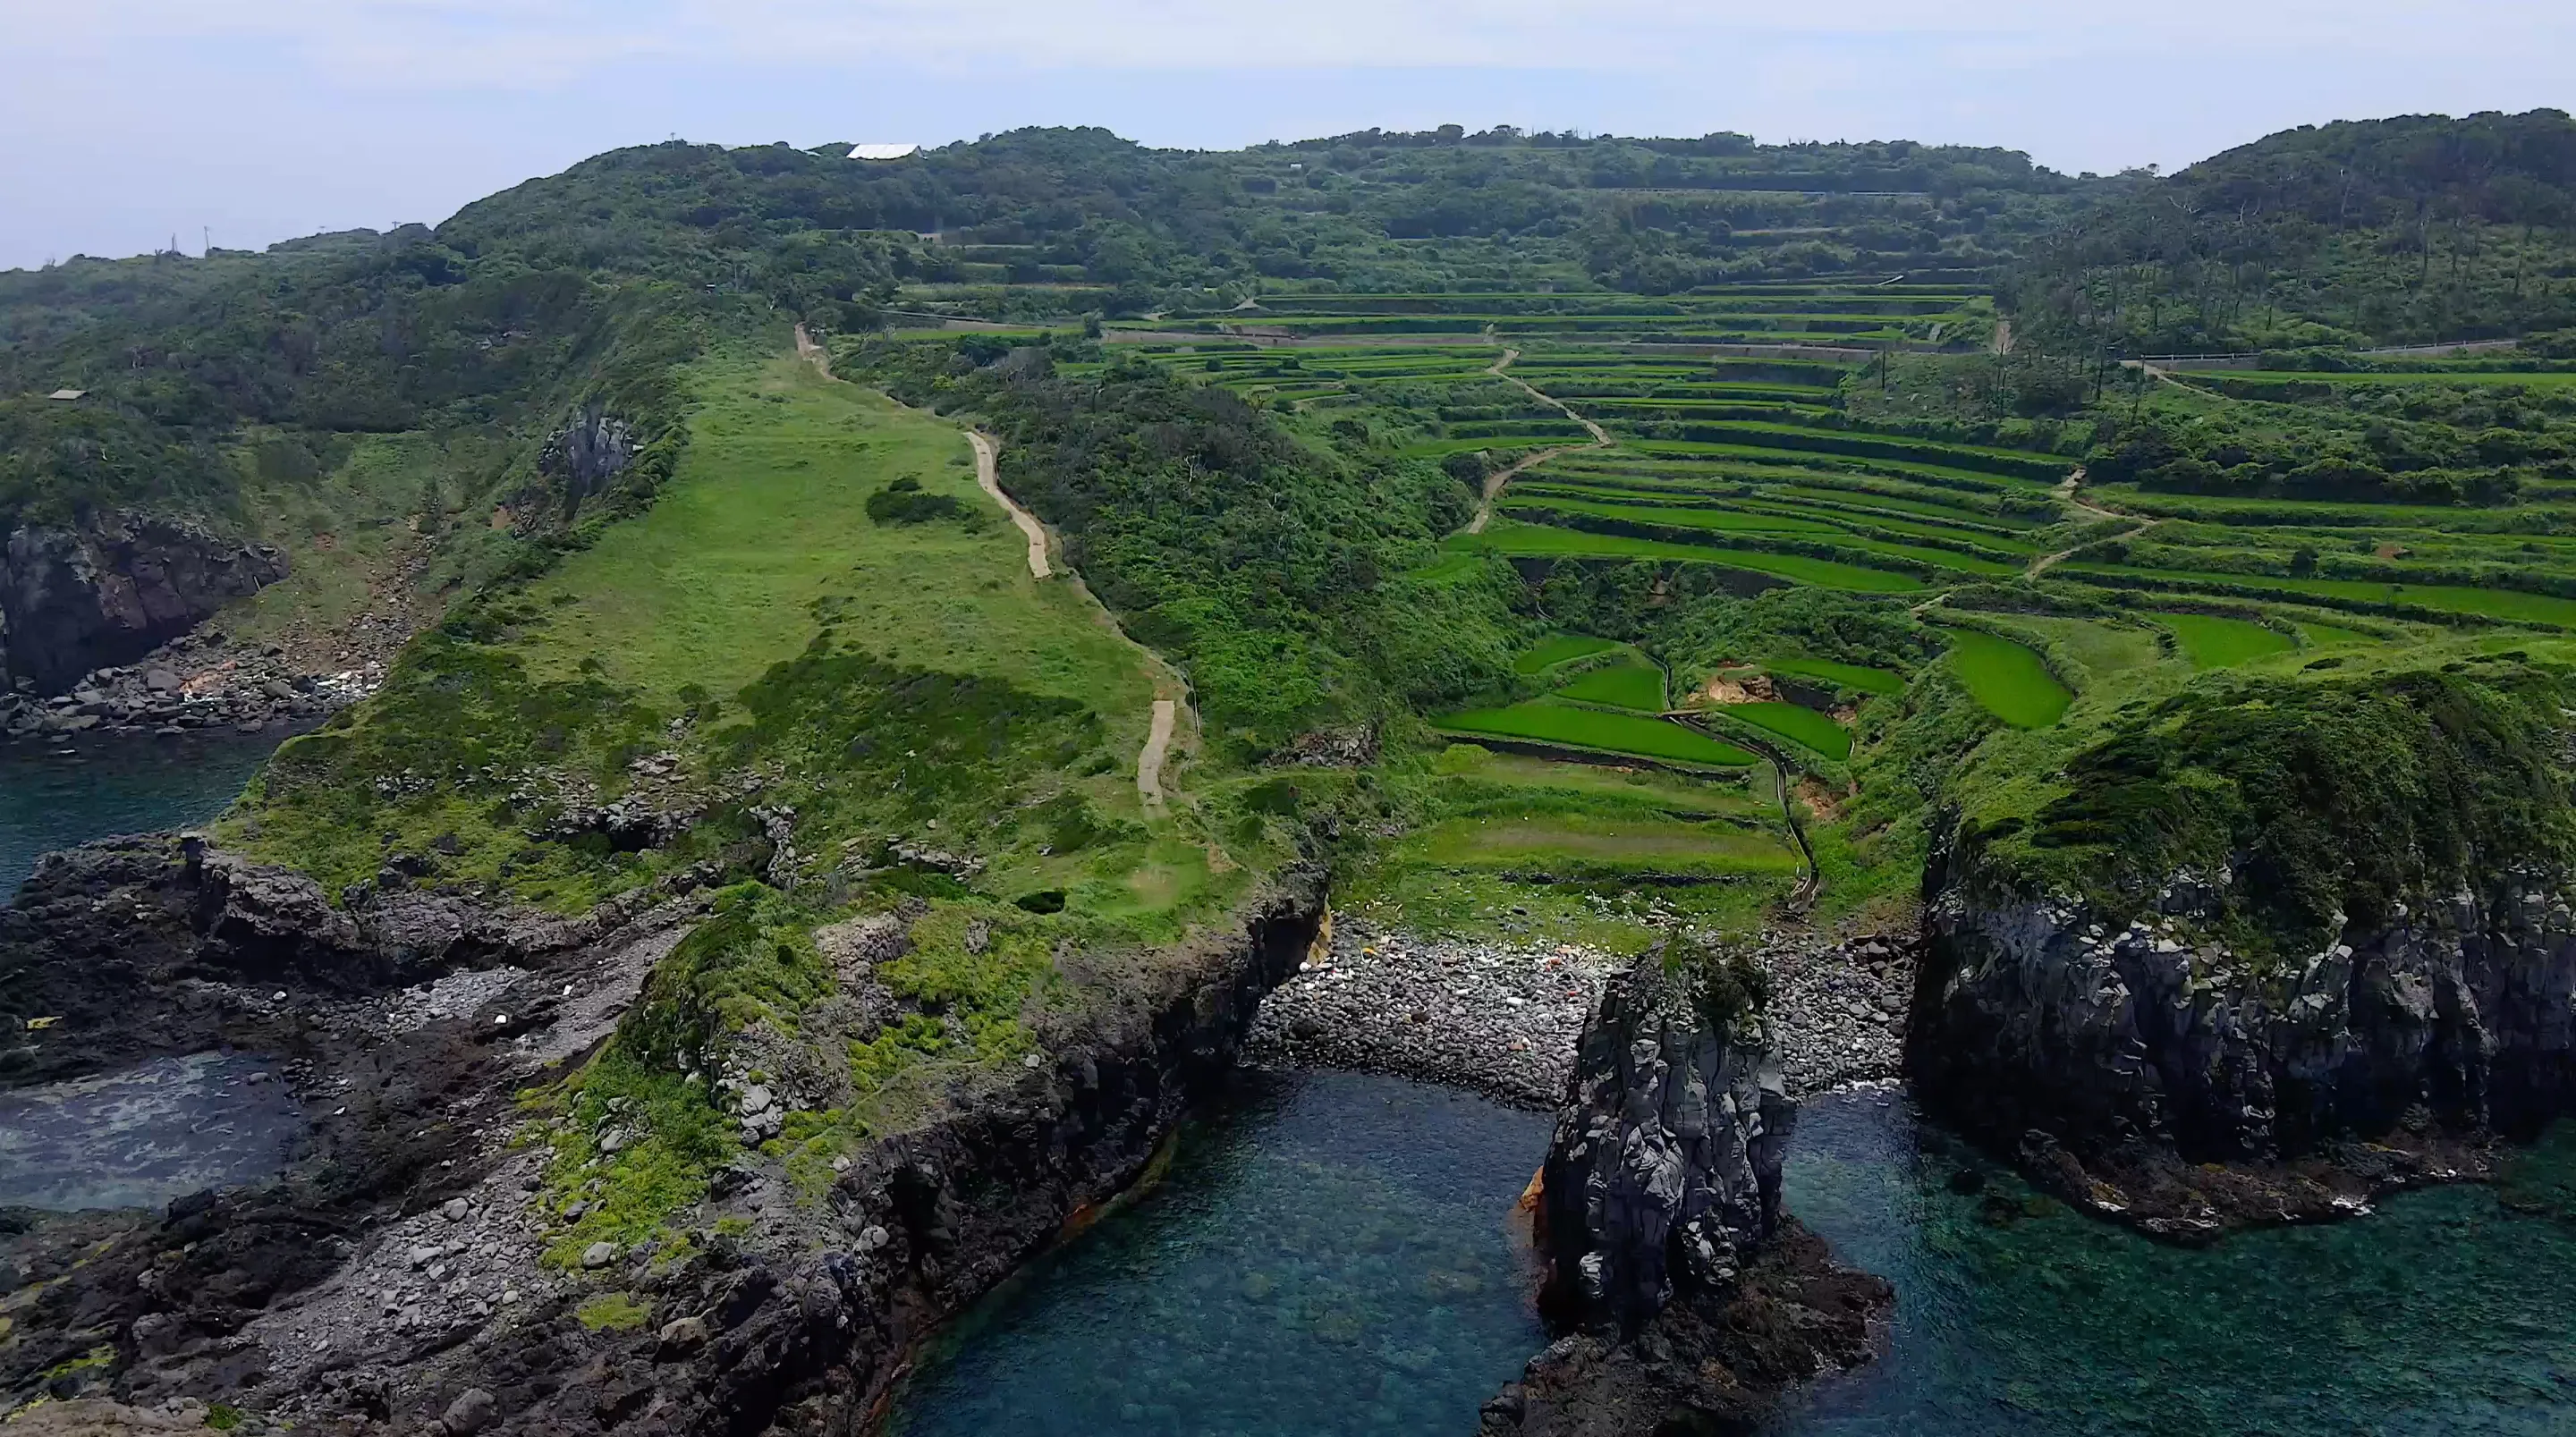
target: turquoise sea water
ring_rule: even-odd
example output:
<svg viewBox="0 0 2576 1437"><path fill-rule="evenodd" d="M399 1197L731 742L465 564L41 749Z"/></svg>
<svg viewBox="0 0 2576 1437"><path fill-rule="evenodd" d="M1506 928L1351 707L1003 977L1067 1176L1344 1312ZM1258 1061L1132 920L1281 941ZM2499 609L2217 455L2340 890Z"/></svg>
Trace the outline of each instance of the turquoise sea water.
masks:
<svg viewBox="0 0 2576 1437"><path fill-rule="evenodd" d="M2204 1251L2158 1246L2038 1196L1911 1116L1901 1100L1863 1094L1807 1104L1786 1168L1786 1202L1850 1261L1891 1278L1899 1292L1898 1324L1885 1363L1820 1389L1778 1431L1844 1437L1946 1437L1950 1434L2326 1437L2333 1434L2576 1434L2576 1221L2508 1212L2492 1188L2460 1186L2397 1196L2366 1220L2239 1235ZM1962 1165L1989 1172L1988 1193L1957 1196L1946 1181Z"/></svg>
<svg viewBox="0 0 2576 1437"><path fill-rule="evenodd" d="M1375 1076L1320 1074L1246 1077L1242 1097L1225 1116L1187 1131L1162 1182L1023 1274L963 1324L912 1383L894 1428L905 1437L1039 1437L1043 1434L1191 1434L1195 1437L1316 1437L1320 1434L1471 1431L1477 1409L1545 1340L1531 1308L1525 1244L1510 1232L1512 1206L1545 1154L1551 1122L1445 1090Z"/></svg>
<svg viewBox="0 0 2576 1437"><path fill-rule="evenodd" d="M140 736L85 737L71 743L0 742L0 904L13 896L41 853L106 837L200 823L224 809L237 795L288 731L276 728L259 734L195 733L178 737Z"/></svg>
<svg viewBox="0 0 2576 1437"><path fill-rule="evenodd" d="M1788 1203L1848 1259L1890 1277L1900 1297L1886 1360L1807 1393L1774 1427L1776 1437L2304 1437L2576 1433L2576 1222L2508 1212L2492 1189L2460 1187L2402 1196L2360 1223L2244 1235L2204 1252L2157 1246L2038 1196L1915 1118L1900 1097L1864 1093L1809 1103L1787 1162ZM1546 1122L1412 1084L1320 1074L1270 1088L1187 1142L1162 1186L1032 1269L953 1335L901 1402L898 1430L913 1437L1087 1437L1121 1433L1370 1434L1473 1432L1478 1407L1543 1342L1525 1301L1527 1275L1505 1241L1507 1212L1546 1143ZM1955 1195L1948 1180L1963 1165L1989 1172L1985 1193Z"/></svg>

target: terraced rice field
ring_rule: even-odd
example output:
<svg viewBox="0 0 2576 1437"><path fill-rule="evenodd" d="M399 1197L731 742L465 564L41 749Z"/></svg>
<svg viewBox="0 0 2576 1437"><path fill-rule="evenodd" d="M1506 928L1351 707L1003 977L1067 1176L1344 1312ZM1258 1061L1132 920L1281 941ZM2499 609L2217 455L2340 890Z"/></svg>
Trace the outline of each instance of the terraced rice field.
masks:
<svg viewBox="0 0 2576 1437"><path fill-rule="evenodd" d="M1656 876L1713 879L1752 874L1789 874L1800 866L1797 853L1773 834L1726 820L1654 819L1560 813L1543 815L1455 818L1434 825L1409 840L1412 856L1449 868L1496 870L1540 869L1561 878Z"/></svg>
<svg viewBox="0 0 2576 1437"><path fill-rule="evenodd" d="M2183 653L2196 670L2229 667L2274 653L2290 651L2297 646L2289 636L2264 625L2245 619L2181 612L2161 612L2153 616L2174 634Z"/></svg>
<svg viewBox="0 0 2576 1437"><path fill-rule="evenodd" d="M1631 755L1671 762L1719 768L1750 766L1758 761L1753 754L1672 722L1541 699L1497 709L1469 710L1435 719L1435 727L1445 733L1519 740L1612 754Z"/></svg>
<svg viewBox="0 0 2576 1437"><path fill-rule="evenodd" d="M1662 670L1649 664L1633 663L1596 669L1581 675L1555 690L1555 697L1649 713L1660 713L1666 706L1665 684Z"/></svg>
<svg viewBox="0 0 2576 1437"><path fill-rule="evenodd" d="M2167 592L2198 592L2345 601L2358 606L2398 608L2576 629L2576 599L2520 591L2445 584L2396 584L2377 581L2143 568L2069 563L2054 571L2118 587L2135 587Z"/></svg>
<svg viewBox="0 0 2576 1437"><path fill-rule="evenodd" d="M1514 671L1525 676L1539 674L1563 663L1623 647L1615 641L1585 635L1566 634L1549 637L1516 655L1513 662Z"/></svg>
<svg viewBox="0 0 2576 1437"><path fill-rule="evenodd" d="M1717 706L1711 711L1773 733L1804 747L1838 760L1848 758L1852 744L1850 732L1828 716L1798 704L1782 702L1753 702Z"/></svg>
<svg viewBox="0 0 2576 1437"><path fill-rule="evenodd" d="M1807 658L1764 659L1759 666L1773 674L1822 683L1875 695L1892 695L1903 691L1906 681L1903 675L1888 670Z"/></svg>
<svg viewBox="0 0 2576 1437"><path fill-rule="evenodd" d="M1944 631L1950 645L1948 658L1951 668L1978 703L2006 723L2018 728L2041 728L2055 723L2070 705L2073 695L2052 675L2036 650L1974 628L1951 628Z"/></svg>
<svg viewBox="0 0 2576 1437"><path fill-rule="evenodd" d="M1909 574L1798 555L1585 532L1498 519L1481 534L1453 536L1447 543L1461 552L1489 551L1509 557L1560 558L1653 559L1706 564L1829 588L1878 593L1912 593L1926 586Z"/></svg>

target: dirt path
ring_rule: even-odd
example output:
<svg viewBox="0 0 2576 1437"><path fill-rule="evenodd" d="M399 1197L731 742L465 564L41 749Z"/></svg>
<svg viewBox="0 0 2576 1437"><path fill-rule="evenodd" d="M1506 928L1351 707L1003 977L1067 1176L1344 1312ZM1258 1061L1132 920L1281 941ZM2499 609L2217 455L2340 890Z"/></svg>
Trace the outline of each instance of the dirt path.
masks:
<svg viewBox="0 0 2576 1437"><path fill-rule="evenodd" d="M1557 446L1536 451L1486 477L1478 509L1462 532L1472 534L1483 532L1491 519L1495 504L1513 478L1529 469L1565 454L1611 447L1613 440L1600 426L1563 403L1505 371L1520 357L1520 350L1507 347L1485 373L1511 383L1537 401L1554 409L1585 429L1591 440L1586 444Z"/></svg>
<svg viewBox="0 0 2576 1437"><path fill-rule="evenodd" d="M1006 511L1027 540L1027 560L1032 576L1042 579L1050 577L1052 571L1048 556L1046 531L1038 519L1011 499L999 484L997 466L998 451L995 442L984 433L969 430L968 437L975 453L978 485L984 492Z"/></svg>
<svg viewBox="0 0 2576 1437"><path fill-rule="evenodd" d="M799 323L794 326L794 340L798 357L811 364L827 378L832 377L827 349L813 340L810 334L803 324Z"/></svg>
<svg viewBox="0 0 2576 1437"><path fill-rule="evenodd" d="M2115 535L2088 540L2081 544L2036 558L2025 571L2025 577L2036 578L2077 551L2093 544L2128 539L2146 531L2158 521L2153 518L2143 519L2098 507L2081 499L2077 494L2085 471L2080 467L2058 486L2057 496L2078 513L2096 521L2135 521L2131 527Z"/></svg>
<svg viewBox="0 0 2576 1437"><path fill-rule="evenodd" d="M1161 785L1161 771L1177 718L1177 703L1170 699L1158 699L1153 703L1149 733L1139 757L1137 772L1137 786L1143 802L1150 808L1163 806L1165 798Z"/></svg>
<svg viewBox="0 0 2576 1437"><path fill-rule="evenodd" d="M1093 598L1077 573L1068 570L1061 576L1079 592L1098 623L1133 647L1150 674L1157 697L1153 702L1147 736L1138 759L1137 784L1140 796L1150 811L1160 811L1169 803L1162 776L1174 741L1180 735L1188 691L1186 681L1161 655L1127 635L1110 612ZM1008 513L1027 541L1029 568L1034 578L1047 579L1056 574L1048 556L1046 531L1038 519L1011 499L998 483L998 442L980 431L966 431L974 452L979 487ZM799 324L794 331L798 357L832 379L827 351ZM1212 841L1209 847L1212 864L1221 872L1232 863Z"/></svg>

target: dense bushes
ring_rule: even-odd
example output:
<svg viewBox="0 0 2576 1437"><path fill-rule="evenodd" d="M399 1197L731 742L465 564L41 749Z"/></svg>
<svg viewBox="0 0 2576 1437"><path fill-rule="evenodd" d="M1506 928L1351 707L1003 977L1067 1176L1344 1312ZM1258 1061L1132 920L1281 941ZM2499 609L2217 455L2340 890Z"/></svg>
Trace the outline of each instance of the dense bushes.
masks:
<svg viewBox="0 0 2576 1437"><path fill-rule="evenodd" d="M1405 576L1466 513L1466 489L1437 465L1371 450L1363 434L1331 448L1307 444L1227 390L1180 381L1152 365L1116 366L1095 383L1058 379L1043 349L977 356L962 345L884 343L852 358L907 402L975 412L1002 434L1004 485L1067 537L1070 557L1132 635L1183 663L1211 732L1243 752L1266 751L1313 727L1374 718L1398 702L1434 706L1495 686L1507 671L1512 624L1503 591L1481 579L1435 586Z"/></svg>
<svg viewBox="0 0 2576 1437"><path fill-rule="evenodd" d="M2501 660L2335 682L2207 679L2137 715L2066 763L2063 792L2027 820L2007 820L1962 834L1969 850L2006 850L2003 869L2028 883L2068 882L2123 918L2144 909L2172 874L2187 868L2221 885L2224 919L2243 952L2302 955L2332 943L2343 925L2384 926L2400 903L2446 894L2461 883L2522 863L2561 870L2576 853L2567 779L2558 763L2571 687L2565 675Z"/></svg>

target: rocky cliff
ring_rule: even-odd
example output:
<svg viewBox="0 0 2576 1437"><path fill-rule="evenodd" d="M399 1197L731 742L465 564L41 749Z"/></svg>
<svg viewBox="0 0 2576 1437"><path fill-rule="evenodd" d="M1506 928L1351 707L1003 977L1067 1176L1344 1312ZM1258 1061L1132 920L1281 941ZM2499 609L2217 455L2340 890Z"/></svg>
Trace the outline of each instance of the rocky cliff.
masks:
<svg viewBox="0 0 2576 1437"><path fill-rule="evenodd" d="M1780 1211L1780 1163L1795 1114L1771 1059L1749 972L1697 960L1672 971L1659 951L1611 982L1584 1032L1564 1109L1542 1174L1539 1233L1548 1273L1541 1303L1554 1324L1569 1331L1484 1411L1485 1433L1614 1434L1751 1431L1790 1385L1869 1358L1874 1324L1893 1296L1882 1280L1835 1266L1822 1243Z"/></svg>
<svg viewBox="0 0 2576 1437"><path fill-rule="evenodd" d="M2248 1220L2325 1217L2360 1209L2374 1189L2473 1167L2478 1135L2525 1133L2576 1105L2576 911L2538 875L2505 871L2474 887L2398 906L2392 921L2367 930L2350 924L2326 950L2294 958L2247 959L2210 937L2227 877L2176 876L2141 919L2109 923L2077 900L2028 896L1948 856L1937 860L1908 1061L1921 1097L1947 1120L2020 1157L2036 1177L2097 1210L2176 1237Z"/></svg>
<svg viewBox="0 0 2576 1437"><path fill-rule="evenodd" d="M1293 871L1240 910L1241 924L1124 968L1114 986L1034 1018L1038 1052L933 1100L931 1113L828 1166L791 1167L743 1099L746 1147L719 1172L684 1240L586 1252L570 1269L541 1257L565 1221L537 1192L548 1150L518 1144L524 1091L554 1082L610 1036L707 900L686 891L568 923L489 911L455 892L373 892L338 910L302 878L168 838L103 844L48 860L0 922L0 1013L21 1019L0 1087L220 1043L280 1060L313 1117L312 1153L284 1182L185 1199L167 1212L93 1221L0 1213L0 1271L35 1285L0 1356L0 1406L38 1391L151 1404L213 1399L312 1432L740 1433L863 1429L923 1338L1140 1173L1182 1116L1217 1092L1262 997L1309 954L1323 915L1320 877ZM894 943L909 920L900 913L871 921ZM815 1041L843 1044L851 1032L817 1027Z"/></svg>
<svg viewBox="0 0 2576 1437"><path fill-rule="evenodd" d="M12 532L0 548L0 676L29 684L37 694L59 693L92 669L129 662L186 631L231 599L249 594L286 576L286 559L274 548L225 539L183 520L113 514L76 529L27 527Z"/></svg>

